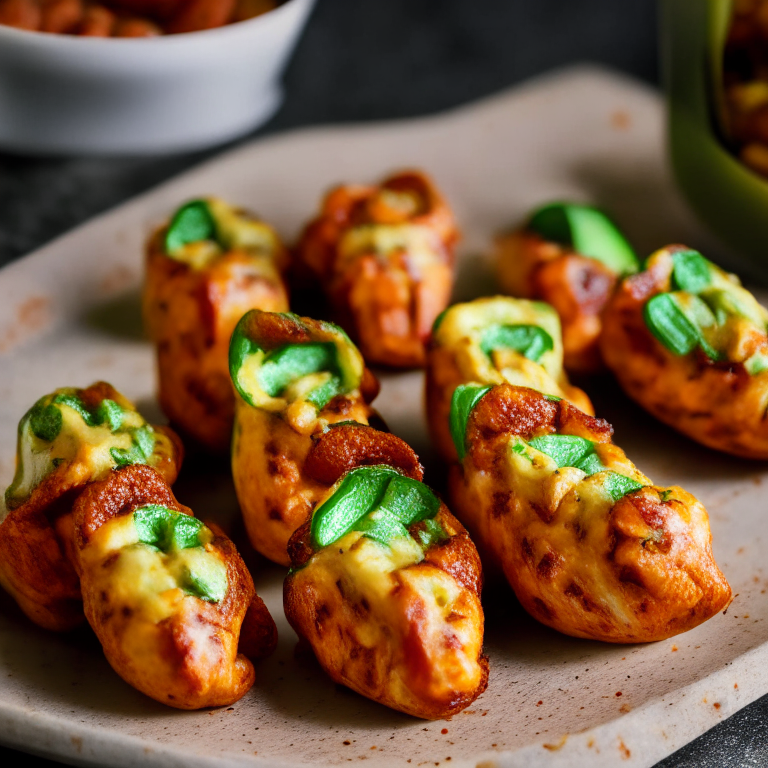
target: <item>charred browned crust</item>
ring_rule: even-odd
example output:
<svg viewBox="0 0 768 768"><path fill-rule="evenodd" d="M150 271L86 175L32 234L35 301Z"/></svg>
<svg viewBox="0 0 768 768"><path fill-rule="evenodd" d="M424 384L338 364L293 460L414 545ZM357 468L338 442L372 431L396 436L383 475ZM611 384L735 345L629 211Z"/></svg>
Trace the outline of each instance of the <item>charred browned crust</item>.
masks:
<svg viewBox="0 0 768 768"><path fill-rule="evenodd" d="M107 659L121 676L144 693L170 706L185 709L222 705L239 699L252 685L255 674L251 665L241 663L230 690L218 688L212 694L206 691L206 680L217 671L207 668L188 636L188 627L198 631L204 626L212 636L232 636L243 640L242 654L250 658L259 658L273 652L277 639L277 631L272 617L256 593L251 576L231 540L216 525L209 525L215 536L209 546L216 550L227 567L227 589L223 599L216 603L199 600L184 604L182 610L160 623L165 637L162 662L173 664L175 681L185 694L174 687L174 695L162 689L162 683L147 682L146 670L136 670L131 663L126 663L116 635L106 630L113 617L111 604L103 596L89 594L84 585L84 606L87 619L102 643ZM184 514L193 514L189 508L179 504L171 490L155 470L142 464L117 469L106 479L92 484L79 496L73 510L77 555L76 566L83 577L84 561L80 555L98 529L113 518L132 513L136 508L148 504L158 504ZM240 634L245 624L245 635Z"/></svg>
<svg viewBox="0 0 768 768"><path fill-rule="evenodd" d="M314 479L329 485L334 483L344 474L355 467L387 464L394 467L407 476L420 481L423 477L423 469L416 454L404 441L392 434L381 432L371 426L343 424L330 428L316 437L305 461L305 472Z"/></svg>
<svg viewBox="0 0 768 768"><path fill-rule="evenodd" d="M3 585L12 595L26 615L34 622L46 629L57 631L68 631L83 622L82 600L78 576L68 558L66 538L60 536L57 527L63 528L67 518L71 518L71 505L77 491L68 487L59 476L60 484L47 483L45 493L36 493L19 508L10 511L0 526L0 573ZM63 521L61 526L56 525L56 521Z"/></svg>
<svg viewBox="0 0 768 768"><path fill-rule="evenodd" d="M305 566L315 552L311 539L311 516L296 530L289 540L287 548L291 566L293 568L300 568Z"/></svg>
<svg viewBox="0 0 768 768"><path fill-rule="evenodd" d="M299 318L295 315L262 311L250 313L243 322L242 329L244 335L250 338L258 338L260 347L267 351L277 349L287 344L299 344L311 342L329 336L329 331L327 325L320 321L305 317Z"/></svg>
<svg viewBox="0 0 768 768"><path fill-rule="evenodd" d="M535 390L503 384L492 388L479 402L470 416L467 426L467 440L470 445L480 444L502 434L514 434L526 439L555 432L583 437L598 443L610 442L614 430L607 421L587 415L565 400L555 401Z"/></svg>
<svg viewBox="0 0 768 768"><path fill-rule="evenodd" d="M451 575L458 583L480 596L483 584L483 572L479 554L466 529L442 502L436 518L450 538L431 546L425 553L425 561ZM412 533L417 533L424 523L417 523L408 530Z"/></svg>
<svg viewBox="0 0 768 768"><path fill-rule="evenodd" d="M169 486L158 472L145 465L132 465L112 472L106 480L93 483L84 490L73 508L75 523L75 537L76 545L80 550L87 545L94 533L112 518L131 513L137 507L148 504L158 504L187 515L193 515L189 508L179 504Z"/></svg>
<svg viewBox="0 0 768 768"><path fill-rule="evenodd" d="M213 544L225 557L228 563L232 563L237 574L237 583L240 594L239 599L244 602L250 594L250 600L241 624L238 646L238 651L252 661L271 655L276 648L278 640L277 627L265 603L255 590L251 577L234 544L219 526L207 520L206 525L216 534ZM228 567L228 579L231 573Z"/></svg>

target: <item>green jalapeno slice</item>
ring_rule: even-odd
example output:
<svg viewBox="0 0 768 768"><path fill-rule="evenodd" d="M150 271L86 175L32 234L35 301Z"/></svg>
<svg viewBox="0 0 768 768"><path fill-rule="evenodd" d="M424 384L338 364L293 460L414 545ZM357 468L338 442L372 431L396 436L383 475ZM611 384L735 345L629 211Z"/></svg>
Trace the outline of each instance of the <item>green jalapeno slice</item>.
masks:
<svg viewBox="0 0 768 768"><path fill-rule="evenodd" d="M310 340L293 343L275 344L275 338L252 338L254 320L259 320L259 310L252 310L241 319L232 336L229 355L230 376L237 391L244 401L255 407L270 407L270 401L283 397L288 389L304 382L304 389L294 390L293 397L302 398L321 410L335 397L358 387L362 373L362 360L346 334L332 323L319 323L321 333L332 340ZM305 325L299 317L291 313L274 314L295 325L298 334L307 337L312 329Z"/></svg>
<svg viewBox="0 0 768 768"><path fill-rule="evenodd" d="M672 257L673 261L672 284L674 289L694 293L698 293L712 284L712 274L711 263L695 250L676 251Z"/></svg>
<svg viewBox="0 0 768 768"><path fill-rule="evenodd" d="M604 472L603 486L614 501L618 501L622 497L643 487L643 485L635 480L626 476L608 469L601 461L595 450L596 443L577 436L552 434L534 438L528 441L529 446L553 458L557 464L558 468L573 467L580 469L588 476Z"/></svg>
<svg viewBox="0 0 768 768"><path fill-rule="evenodd" d="M714 360L718 359L719 355L705 339L702 330L702 323L707 321L706 312L714 319L704 302L695 295L690 295L686 312L682 308L679 300L674 294L662 293L654 296L644 305L643 314L646 325L659 342L677 356L687 355L697 347L701 348L707 356Z"/></svg>
<svg viewBox="0 0 768 768"><path fill-rule="evenodd" d="M492 386L483 386L472 384L462 384L455 389L452 398L450 416L450 431L460 462L466 454L466 435L467 425L470 414L481 398L491 390Z"/></svg>
<svg viewBox="0 0 768 768"><path fill-rule="evenodd" d="M311 538L315 547L320 548L330 545L351 531L360 531L365 536L384 544L389 544L393 538L408 536L408 526L429 521L435 524L424 529L432 532L427 539L437 541L439 524L434 521L441 503L428 487L417 481L402 475L391 467L384 466L358 467L346 474L330 497L316 510L311 523Z"/></svg>
<svg viewBox="0 0 768 768"><path fill-rule="evenodd" d="M172 557L184 550L204 547L203 534L208 534L207 539L212 538L209 529L198 519L160 505L148 504L135 509L133 513L133 522L140 542ZM219 602L225 597L227 586L227 576L226 569L218 559L212 555L208 557L199 557L192 561L193 565L182 564L177 573L180 587L188 593L208 602Z"/></svg>
<svg viewBox="0 0 768 768"><path fill-rule="evenodd" d="M535 211L528 223L528 229L537 233L547 240L571 247L579 254L596 259L618 275L624 275L636 272L639 267L639 262L632 247L616 225L603 211L591 206L569 203L552 203L542 207Z"/></svg>
<svg viewBox="0 0 768 768"><path fill-rule="evenodd" d="M551 351L554 347L554 342L551 336L541 327L534 325L510 325L492 324L483 329L480 339L480 347L489 357L494 350L507 348L515 350L533 362L538 362L544 353Z"/></svg>
<svg viewBox="0 0 768 768"><path fill-rule="evenodd" d="M216 240L216 223L206 200L194 200L184 205L174 214L165 236L165 251L170 255L177 253L185 246L191 243L206 240Z"/></svg>

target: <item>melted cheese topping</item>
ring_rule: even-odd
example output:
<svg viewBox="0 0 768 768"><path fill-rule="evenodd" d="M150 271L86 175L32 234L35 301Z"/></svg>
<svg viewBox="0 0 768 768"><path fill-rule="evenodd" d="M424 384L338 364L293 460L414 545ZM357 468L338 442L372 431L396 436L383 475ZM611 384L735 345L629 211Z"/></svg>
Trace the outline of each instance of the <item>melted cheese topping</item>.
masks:
<svg viewBox="0 0 768 768"><path fill-rule="evenodd" d="M164 553L155 547L140 542L132 513L109 520L95 533L82 553L83 566L88 572L95 595L103 591L109 595L110 603L128 615L137 626L143 623L155 625L178 611L183 599L199 599L185 592L184 586L191 574L204 574L227 581L227 565L210 545L214 535L207 527L201 529L199 536L203 545Z"/></svg>
<svg viewBox="0 0 768 768"><path fill-rule="evenodd" d="M238 386L249 395L254 407L273 413L282 413L284 417L301 434L309 434L315 429L318 418L318 408L307 400L308 396L317 389L328 382L334 374L328 371L317 371L295 379L276 397L270 396L262 387L260 379L260 371L266 356L264 350L257 350L246 357L236 374ZM359 400L361 396L359 388L364 369L364 362L358 350L346 337L324 339L320 341L333 341L336 347L336 359L342 384L341 393L353 400Z"/></svg>
<svg viewBox="0 0 768 768"><path fill-rule="evenodd" d="M475 372L475 377L466 379L490 383L508 383L535 388L555 395L560 392L541 388L523 381L530 376L559 391L558 381L563 377L563 353L560 320L555 310L545 303L505 297L491 297L455 305L447 310L434 333L434 339L438 346L467 348L463 353L467 366ZM508 349L495 350L490 358L480 347L482 333L490 326L497 325L534 325L546 331L553 341L553 349L543 353L538 362L533 362L514 350Z"/></svg>
<svg viewBox="0 0 768 768"><path fill-rule="evenodd" d="M573 467L558 468L553 458L527 445L525 451L508 451L504 485L514 488L516 496L536 503L546 510L553 510L555 516L551 535L556 536L561 527L576 523L585 535L584 551L602 552L605 547L606 525L615 502L604 485L605 471L588 476L580 469ZM596 561L583 571L582 577L591 579L589 593L598 597L614 615L627 622L631 620L620 594L616 595L603 582L607 577L600 562ZM634 467L621 450L610 444L596 444L595 451L607 469L628 476L644 485L652 485L651 481ZM514 439L510 443L510 449L521 441Z"/></svg>
<svg viewBox="0 0 768 768"><path fill-rule="evenodd" d="M315 554L297 577L312 585L311 592L324 600L342 599L354 609L353 624L339 629L353 635L357 643L376 652L378 659L373 665L386 669L386 698L399 702L408 702L415 694L445 698L458 691L473 690L482 674L477 660L482 642L482 624L472 601L468 602L463 589L451 575L435 567L408 568L422 561L421 547L409 536L393 540L390 547L366 538L360 532L352 532ZM409 609L418 605L418 634L428 658L428 680L414 680L411 660L404 656L404 638L414 630ZM396 596L395 589L406 584L415 594L406 601ZM354 610L357 605L365 606L363 613ZM354 686L361 681L348 680Z"/></svg>
<svg viewBox="0 0 768 768"><path fill-rule="evenodd" d="M389 576L393 572L422 561L424 556L421 546L410 536L393 539L390 546L385 545L367 538L360 532L351 532L314 555L307 567L311 569L313 578L323 583L326 589L335 591L337 581L342 583L345 596L358 602L364 599L371 607L373 616L377 617L378 621L361 621L356 627L358 638L367 647L376 647L388 634L382 626L396 626L399 622L399 615L393 612L394 608L389 598L395 583Z"/></svg>
<svg viewBox="0 0 768 768"><path fill-rule="evenodd" d="M189 264L193 269L200 270L207 267L226 251L239 250L255 255L265 255L272 268L272 258L281 248L279 239L274 229L264 222L247 215L217 198L209 198L205 201L216 225L216 240L206 240L189 243L173 253L172 258ZM273 267L269 272L275 272Z"/></svg>
<svg viewBox="0 0 768 768"><path fill-rule="evenodd" d="M407 253L408 263L417 273L421 269L432 265L437 261L443 261L444 246L435 232L427 226L411 224L371 224L351 228L344 233L338 245L339 261L338 267L341 271L347 263L362 255L372 253L386 260L398 254Z"/></svg>
<svg viewBox="0 0 768 768"><path fill-rule="evenodd" d="M124 408L120 431L112 432L107 424L89 426L78 412L62 402L58 406L62 416L61 430L55 439L51 442L40 439L32 432L30 419L24 420L20 426L17 447L18 461L17 472L13 483L7 492L8 497L16 500L27 498L42 481L62 463L69 465L76 464L81 466L82 482L101 479L117 464L111 454L111 450L130 451L133 445L132 430L149 425L137 411ZM152 465L155 453L148 462ZM162 436L155 434L156 440Z"/></svg>

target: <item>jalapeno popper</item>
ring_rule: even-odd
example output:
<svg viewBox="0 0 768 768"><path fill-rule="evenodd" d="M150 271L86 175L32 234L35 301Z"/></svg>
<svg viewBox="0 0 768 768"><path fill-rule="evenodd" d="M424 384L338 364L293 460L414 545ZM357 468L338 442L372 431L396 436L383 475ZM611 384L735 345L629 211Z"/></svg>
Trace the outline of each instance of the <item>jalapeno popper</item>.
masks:
<svg viewBox="0 0 768 768"><path fill-rule="evenodd" d="M374 412L369 403L378 393L378 383L366 368L359 352L340 328L332 324L292 315L253 310L241 319L232 336L230 352L230 373L237 394L235 424L232 447L232 467L234 482L250 540L258 551L275 562L288 565L287 543L291 535L307 518L317 500L328 487L306 475L303 464L312 445L312 436L323 432L329 424L351 420L365 425Z"/></svg>
<svg viewBox="0 0 768 768"><path fill-rule="evenodd" d="M144 304L145 325L157 349L160 405L173 424L211 451L223 452L229 449L234 411L234 396L228 373L228 353L230 337L239 319L251 308L279 311L288 310L288 296L280 273L287 265L287 253L274 230L266 224L216 199L191 201L180 208L167 226L157 231L148 243Z"/></svg>
<svg viewBox="0 0 768 768"><path fill-rule="evenodd" d="M583 391L570 385L562 366L563 354L559 319L553 308L543 303L503 297L491 297L453 306L440 315L434 326L427 356L426 385L426 406L432 443L446 461L455 461L457 457L449 429L449 421L452 395L457 386L468 383L493 384L507 383L529 387L553 396L567 399L586 413L593 413L591 401Z"/></svg>
<svg viewBox="0 0 768 768"><path fill-rule="evenodd" d="M312 517L290 539L292 569L284 584L285 614L298 635L308 641L325 671L335 681L392 708L429 720L448 717L463 709L486 689L489 665L482 651L484 619L480 602L481 568L477 552L463 527L425 484L421 484L422 470L414 453L401 440L384 434L391 445L397 469L387 463L350 469L343 453L325 464L327 481L336 475L334 485L322 496ZM382 434L370 428L338 426L330 430L340 442L350 438L345 432L364 430L354 444L367 444L381 462L388 459L380 449Z"/></svg>
<svg viewBox="0 0 768 768"><path fill-rule="evenodd" d="M429 179L418 171L393 175L378 187L342 186L331 191L325 198L319 216L306 227L297 249L298 268L308 278L322 286L337 320L350 333L368 362L401 367L422 366L425 359L424 346L435 318L448 304L453 282L453 249L458 233L451 211Z"/></svg>
<svg viewBox="0 0 768 768"><path fill-rule="evenodd" d="M73 511L75 549L74 562L80 578L85 614L102 645L108 662L127 683L160 702L181 709L228 705L244 696L256 678L251 660L273 652L277 639L276 627L263 601L256 595L251 577L232 542L217 528L207 526L178 502L158 472L144 465L121 468L89 486L78 498Z"/></svg>
<svg viewBox="0 0 768 768"><path fill-rule="evenodd" d="M493 387L461 386L455 391L451 427L462 464L453 468L450 480L452 505L477 542L491 551L524 608L539 621L569 635L618 643L653 642L691 629L729 605L732 591L713 558L707 511L693 496L677 486L664 488L653 485L611 441L612 428L606 421L587 416L565 400L555 400L534 390L506 385Z"/></svg>
<svg viewBox="0 0 768 768"><path fill-rule="evenodd" d="M175 481L182 459L181 443L171 430L149 425L130 402L106 382L98 382L85 389L61 388L38 400L19 422L16 475L5 493L7 514L0 527L0 584L11 594L28 617L45 629L68 630L83 621L82 602L78 579L69 558L72 536L72 506L76 497L88 483L104 478L116 467L132 464L148 464L158 470L169 483Z"/></svg>
<svg viewBox="0 0 768 768"><path fill-rule="evenodd" d="M715 449L750 458L768 459L768 334L768 313L734 276L726 273L696 252L678 244L657 251L647 260L643 273L624 280L606 309L601 346L603 357L627 394L660 420L701 443Z"/></svg>
<svg viewBox="0 0 768 768"><path fill-rule="evenodd" d="M504 290L515 296L543 300L555 308L561 318L565 369L572 372L587 373L599 371L602 367L598 343L601 326L600 315L620 276L637 271L639 265L633 249L615 224L601 211L592 207L570 203L552 203L535 210L524 227L496 238L498 278Z"/></svg>

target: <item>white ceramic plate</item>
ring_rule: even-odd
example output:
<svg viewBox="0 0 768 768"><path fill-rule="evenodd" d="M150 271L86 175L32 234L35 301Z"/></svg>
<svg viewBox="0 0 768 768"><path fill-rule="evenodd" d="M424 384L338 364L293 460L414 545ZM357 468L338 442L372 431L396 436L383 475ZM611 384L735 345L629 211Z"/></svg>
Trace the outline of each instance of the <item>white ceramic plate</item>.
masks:
<svg viewBox="0 0 768 768"><path fill-rule="evenodd" d="M281 605L281 570L249 555L258 587L278 622L281 643L275 655L258 666L256 687L233 707L196 713L170 710L129 688L110 669L88 631L60 637L33 628L5 595L0 600L0 742L74 763L120 766L340 766L359 763L390 768L425 765L483 768L518 766L649 766L768 690L768 576L764 569L763 465L718 455L677 436L630 404L611 383L600 382L591 388L599 413L616 425L616 440L646 473L662 484L680 483L700 498L710 511L716 557L738 595L728 612L673 640L642 646L615 646L567 638L541 626L521 612L508 590L495 593L486 601L490 682L487 692L451 722L422 722L396 713L330 683L313 660L293 655L296 638L285 622ZM142 268L142 242L150 227L188 197L214 193L257 209L290 239L316 207L321 193L333 182L375 180L395 168L412 165L427 168L453 205L464 230L457 297L466 298L494 290L485 255L492 233L523 217L533 205L553 197L591 200L610 206L643 253L671 241L683 241L721 257L687 214L672 187L664 156L662 106L658 95L637 83L592 69L574 69L444 116L392 124L306 130L250 144L223 156L95 220L0 272L0 487L8 484L13 473L15 425L35 398L61 385L84 386L102 377L139 402L149 417L156 417L152 348L141 338L138 299ZM429 460L421 406L421 373L387 375L377 404L390 426ZM198 466L188 467L176 490L182 502L225 523L246 550L226 466L211 475ZM438 465L432 464L432 483L440 483Z"/></svg>

